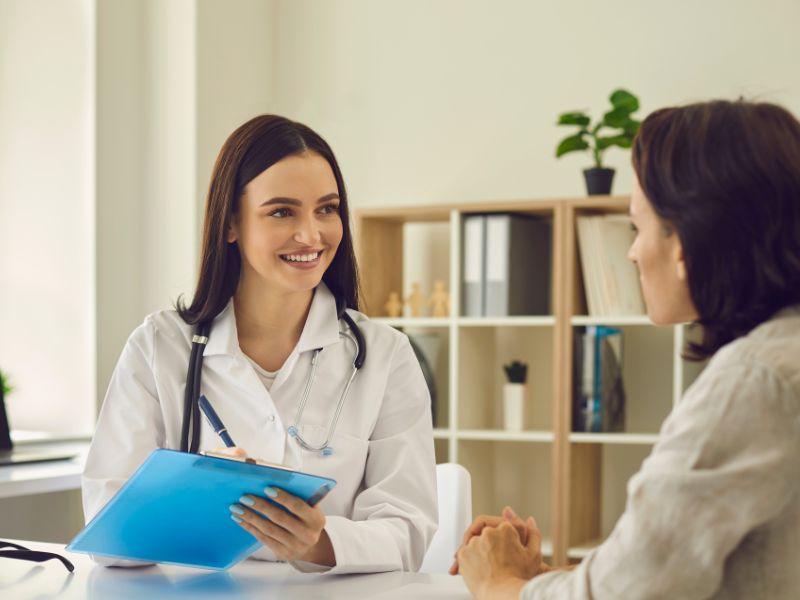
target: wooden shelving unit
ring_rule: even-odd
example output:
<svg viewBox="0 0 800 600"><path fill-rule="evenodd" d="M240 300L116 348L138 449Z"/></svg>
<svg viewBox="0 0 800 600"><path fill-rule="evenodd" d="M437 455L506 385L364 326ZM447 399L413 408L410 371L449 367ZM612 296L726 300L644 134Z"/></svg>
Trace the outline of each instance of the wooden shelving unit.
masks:
<svg viewBox="0 0 800 600"><path fill-rule="evenodd" d="M558 565L579 559L606 537L624 508L625 485L654 445L662 421L703 367L685 363L680 355L685 335L684 327L656 328L644 316L588 316L577 249L575 218L580 214L627 213L629 197L611 196L426 207L373 208L355 211L355 228L365 312L375 319L413 334L436 335L442 339L442 358L436 369L438 396L434 440L438 462L459 462L470 470L473 483L473 512L497 514L507 504L522 514L534 514L546 540L545 553ZM461 247L462 218L469 214L506 212L537 215L552 219L551 314L480 318L460 316ZM623 368L626 396L626 433L577 433L571 431L572 389L572 343L574 327L603 324L622 328L626 347ZM403 278L404 228L422 224L436 225L438 234L450 236L439 245L449 249L444 275L451 295L451 315L443 318L388 318L382 309L391 291L409 293ZM502 428L502 365L517 358L530 366L524 431L508 432ZM422 284L430 291L432 280Z"/></svg>

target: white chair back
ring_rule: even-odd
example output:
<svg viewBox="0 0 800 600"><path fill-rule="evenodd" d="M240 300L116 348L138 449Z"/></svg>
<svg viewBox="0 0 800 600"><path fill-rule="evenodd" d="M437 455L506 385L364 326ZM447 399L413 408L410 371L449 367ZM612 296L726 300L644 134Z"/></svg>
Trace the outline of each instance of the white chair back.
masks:
<svg viewBox="0 0 800 600"><path fill-rule="evenodd" d="M433 538L420 569L424 573L446 573L453 562L454 554L460 545L465 531L472 521L471 476L464 466L453 463L445 463L436 465L439 514L438 529Z"/></svg>

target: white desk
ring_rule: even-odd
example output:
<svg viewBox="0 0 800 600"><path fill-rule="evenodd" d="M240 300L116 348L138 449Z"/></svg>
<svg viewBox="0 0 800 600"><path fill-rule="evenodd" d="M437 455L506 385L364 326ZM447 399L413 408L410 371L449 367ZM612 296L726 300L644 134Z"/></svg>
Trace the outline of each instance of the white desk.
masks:
<svg viewBox="0 0 800 600"><path fill-rule="evenodd" d="M66 442L30 443L18 445L33 449L44 448L74 452L78 455L73 459L47 462L0 466L0 498L5 498L36 494L81 489L81 476L90 441L64 441Z"/></svg>
<svg viewBox="0 0 800 600"><path fill-rule="evenodd" d="M55 598L61 599L122 600L159 600L163 598L221 598L237 600L252 599L355 599L368 598L377 600L438 599L467 600L471 598L461 577L452 577L444 574L384 573L365 575L324 575L299 573L289 565L247 560L225 572L206 571L164 565L139 568L109 568L95 565L87 555L64 552L62 545L34 542L16 541L28 548L60 553L75 564L75 572L70 574L59 561L52 560L40 564L0 557L0 598L17 600Z"/></svg>

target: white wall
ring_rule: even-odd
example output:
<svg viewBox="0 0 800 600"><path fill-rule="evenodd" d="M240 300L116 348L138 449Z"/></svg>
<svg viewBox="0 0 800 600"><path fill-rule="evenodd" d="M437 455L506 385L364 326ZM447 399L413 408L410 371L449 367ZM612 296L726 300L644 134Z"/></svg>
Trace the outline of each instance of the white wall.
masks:
<svg viewBox="0 0 800 600"><path fill-rule="evenodd" d="M0 368L9 374L16 388L8 400L10 419L16 429L40 429L70 434L88 433L93 429L95 386L94 162L94 7L90 0L3 0L0 4L0 219Z"/></svg>
<svg viewBox="0 0 800 600"><path fill-rule="evenodd" d="M572 196L585 194L580 169L591 165L590 158L571 155L556 161L553 150L566 130L553 126L560 111L589 108L595 117L601 116L612 88L623 85L641 97L643 115L662 105L719 97L754 96L780 102L800 115L800 80L796 75L799 44L800 3L795 0L676 0L668 3L651 0L575 0L560 2L533 2L526 0L335 0L278 0L276 16L276 98L280 112L308 123L326 136L340 159L353 205L393 204ZM614 189L619 194L630 190L629 154L614 148L607 153L608 162L619 169Z"/></svg>

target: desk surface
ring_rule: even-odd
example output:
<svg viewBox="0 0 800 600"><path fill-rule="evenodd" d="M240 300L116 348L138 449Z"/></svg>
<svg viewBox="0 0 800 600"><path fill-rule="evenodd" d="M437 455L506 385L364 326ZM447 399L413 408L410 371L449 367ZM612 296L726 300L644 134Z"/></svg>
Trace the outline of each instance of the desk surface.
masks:
<svg viewBox="0 0 800 600"><path fill-rule="evenodd" d="M453 577L443 574L402 573L398 572L363 575L337 575L301 574L286 564L247 560L225 572L214 572L164 565L135 568L110 568L97 565L86 555L65 552L62 545L36 542L17 541L28 548L60 553L76 565L72 575L56 560L39 564L25 561L0 558L0 597L17 600L55 598L61 599L122 600L159 600L163 598L198 598L202 600L222 598L235 600L280 598L285 599L355 599L368 598L376 600L437 599L469 600L470 596L461 577Z"/></svg>
<svg viewBox="0 0 800 600"><path fill-rule="evenodd" d="M59 451L75 452L75 459L13 465L0 466L0 498L14 497L35 494L80 489L82 472L89 446L89 441L70 441L66 442L52 442L23 445L27 449L53 449Z"/></svg>

